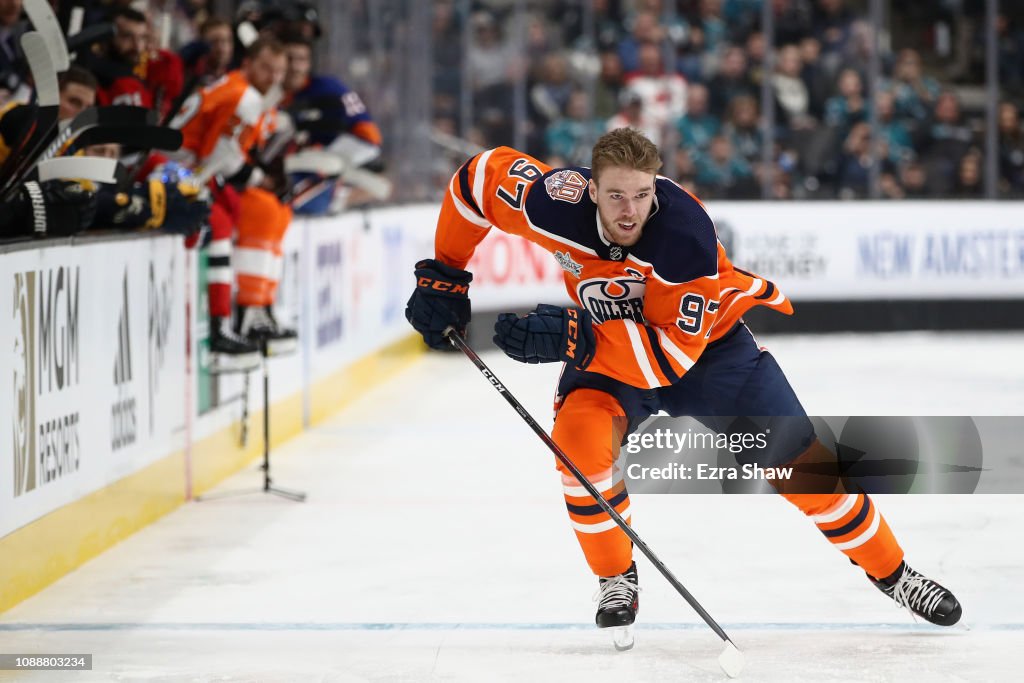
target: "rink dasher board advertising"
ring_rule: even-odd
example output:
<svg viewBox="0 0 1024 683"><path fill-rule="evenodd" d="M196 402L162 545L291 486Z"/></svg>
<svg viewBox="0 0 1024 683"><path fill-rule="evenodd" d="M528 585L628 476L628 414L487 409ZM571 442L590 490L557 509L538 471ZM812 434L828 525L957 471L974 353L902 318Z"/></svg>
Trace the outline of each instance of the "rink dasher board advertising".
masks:
<svg viewBox="0 0 1024 683"><path fill-rule="evenodd" d="M706 205L733 265L774 281L794 302L888 299L1024 299L1024 204L1017 202L828 202L800 203L711 201ZM470 290L475 310L495 310L510 307L532 307L536 302L563 303L568 300L562 282L563 271L551 254L521 238L491 229L467 267L475 276ZM425 210L422 221L437 220Z"/></svg>
<svg viewBox="0 0 1024 683"><path fill-rule="evenodd" d="M774 281L794 302L815 300L832 301L887 299L1024 299L1024 222L1020 218L1024 206L1019 202L960 202L834 202L808 203L712 202L707 206L733 265Z"/></svg>
<svg viewBox="0 0 1024 683"><path fill-rule="evenodd" d="M298 221L286 244L286 252L295 251L307 256L286 263L299 263L302 271L296 281L304 293L295 302L303 353L308 355L309 383L408 334L410 330L404 316L405 304L414 285L413 269L418 260L431 256L433 251L433 225L436 215L426 221L422 220L423 207L411 207L350 213L334 218L315 218Z"/></svg>
<svg viewBox="0 0 1024 683"><path fill-rule="evenodd" d="M127 475L182 447L184 418L184 316L183 257L179 238L160 237L100 242L9 252L0 257L4 350L0 355L0 441L10 455L0 460L0 536Z"/></svg>

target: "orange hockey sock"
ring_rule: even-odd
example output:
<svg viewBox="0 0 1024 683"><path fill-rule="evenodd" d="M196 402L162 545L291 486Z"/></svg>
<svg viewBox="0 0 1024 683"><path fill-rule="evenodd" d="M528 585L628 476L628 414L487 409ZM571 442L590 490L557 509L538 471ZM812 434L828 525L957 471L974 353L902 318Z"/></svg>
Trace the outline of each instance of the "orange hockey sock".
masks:
<svg viewBox="0 0 1024 683"><path fill-rule="evenodd" d="M898 568L903 558L903 551L881 513L866 493L836 493L832 494L781 494L806 514L833 545L856 563L870 575L876 578L886 578Z"/></svg>
<svg viewBox="0 0 1024 683"><path fill-rule="evenodd" d="M625 426L624 413L616 400L607 393L590 389L579 389L569 394L557 415L551 437L611 505L628 523L630 519L629 497L620 473L614 471L613 464ZM597 576L612 576L626 571L632 563L632 544L628 537L587 492L570 472L558 463L570 520L590 568Z"/></svg>

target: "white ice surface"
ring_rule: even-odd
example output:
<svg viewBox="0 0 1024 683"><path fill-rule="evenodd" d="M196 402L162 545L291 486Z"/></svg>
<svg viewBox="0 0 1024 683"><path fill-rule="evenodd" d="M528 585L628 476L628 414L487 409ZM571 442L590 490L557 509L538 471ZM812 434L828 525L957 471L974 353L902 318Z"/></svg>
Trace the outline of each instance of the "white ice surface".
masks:
<svg viewBox="0 0 1024 683"><path fill-rule="evenodd" d="M566 520L559 480L548 451L461 354L431 355L327 423L273 453L275 484L308 492L308 503L296 503L262 494L188 504L0 617L0 652L93 653L94 672L21 674L17 680L212 681L510 680L548 681L725 680L715 661L722 644L644 558L638 561L643 589L635 649L616 654L607 635L592 628L594 584ZM880 496L876 499L916 568L952 587L965 606L965 627L944 630L915 622L875 590L798 512L774 496L634 496L634 527L747 654L743 681L1018 681L1024 638L1024 553L1020 542L1024 496ZM815 414L1020 415L1024 405L1024 334L892 334L761 338L781 362L808 411ZM549 426L555 366L521 366L490 352L484 359L544 426ZM261 474L252 468L226 481L221 490L256 488Z"/></svg>

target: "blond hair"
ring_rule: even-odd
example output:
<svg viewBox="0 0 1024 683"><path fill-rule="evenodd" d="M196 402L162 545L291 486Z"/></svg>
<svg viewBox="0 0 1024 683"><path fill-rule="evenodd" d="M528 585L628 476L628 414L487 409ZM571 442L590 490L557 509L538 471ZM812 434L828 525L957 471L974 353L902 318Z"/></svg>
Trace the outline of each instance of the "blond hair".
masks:
<svg viewBox="0 0 1024 683"><path fill-rule="evenodd" d="M597 179L603 169L609 167L623 167L655 174L661 168L662 164L657 147L638 130L630 128L619 128L602 135L595 144L592 151L591 172L592 178Z"/></svg>

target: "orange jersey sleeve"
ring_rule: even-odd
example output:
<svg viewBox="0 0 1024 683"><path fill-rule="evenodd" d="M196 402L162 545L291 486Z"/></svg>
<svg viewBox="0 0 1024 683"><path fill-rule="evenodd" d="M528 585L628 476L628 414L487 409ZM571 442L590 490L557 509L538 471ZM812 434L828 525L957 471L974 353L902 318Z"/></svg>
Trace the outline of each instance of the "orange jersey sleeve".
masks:
<svg viewBox="0 0 1024 683"><path fill-rule="evenodd" d="M477 245L487 234L490 227L495 226L504 231L529 238L528 221L523 211L526 192L531 183L537 180L550 168L534 158L507 147L500 147L482 153L468 160L451 179L442 204L435 241L435 254L437 259L459 268L465 268Z"/></svg>
<svg viewBox="0 0 1024 683"><path fill-rule="evenodd" d="M244 158L247 151L257 140L264 111L263 97L250 86L241 71L234 71L189 97L176 117L171 121L171 126L181 129L183 136L182 148L191 152L197 162L201 163L209 157L222 138L233 141Z"/></svg>

